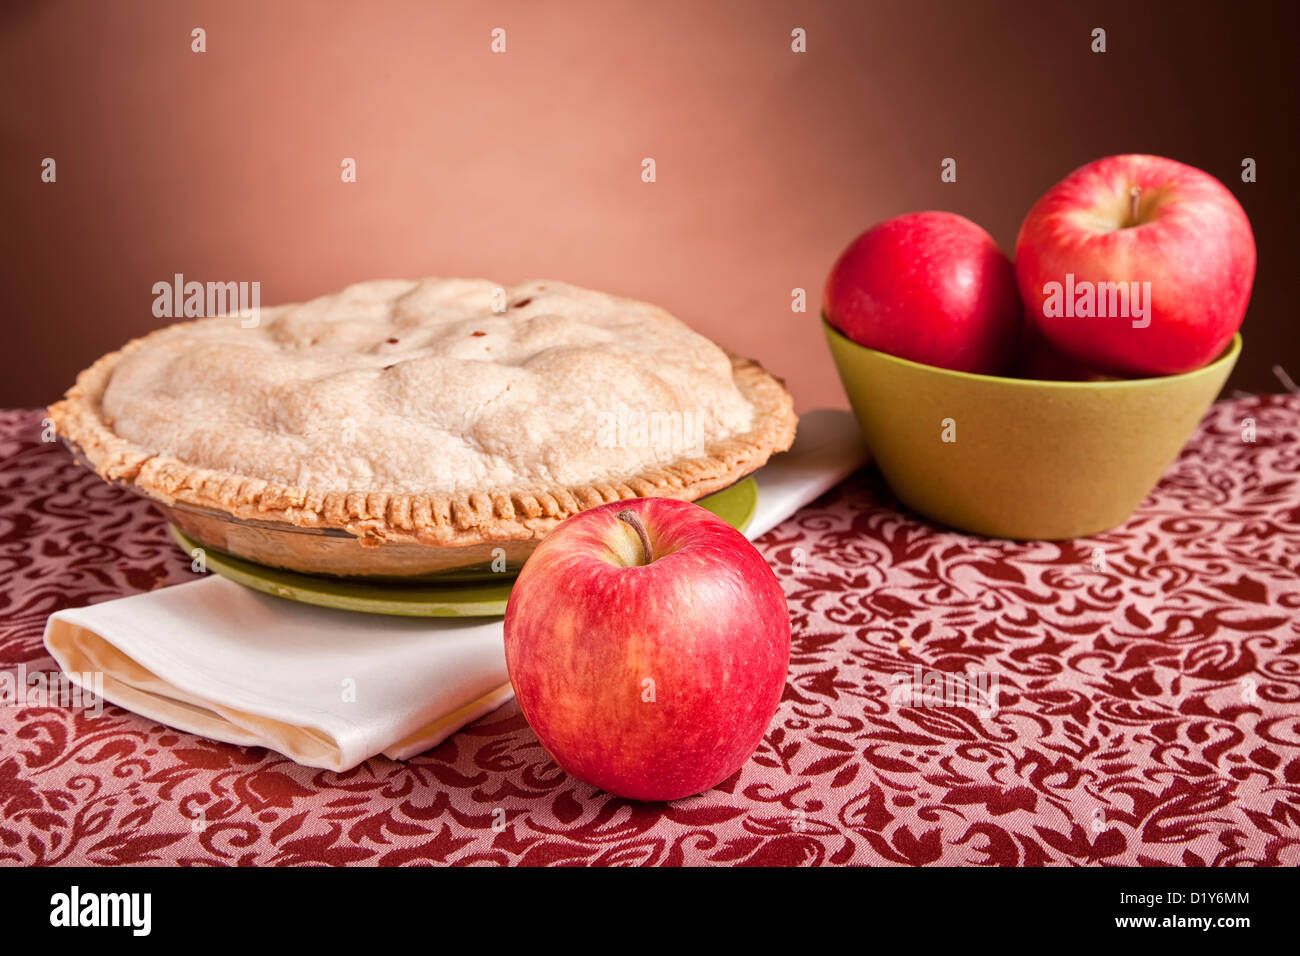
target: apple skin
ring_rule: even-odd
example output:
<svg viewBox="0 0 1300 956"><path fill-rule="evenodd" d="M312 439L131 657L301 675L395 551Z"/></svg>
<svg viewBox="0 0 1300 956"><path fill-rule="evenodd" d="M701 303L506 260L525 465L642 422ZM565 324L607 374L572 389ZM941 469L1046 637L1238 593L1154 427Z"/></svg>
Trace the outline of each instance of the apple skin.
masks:
<svg viewBox="0 0 1300 956"><path fill-rule="evenodd" d="M833 266L824 293L824 313L829 323L857 344L924 364L973 373L999 374L1008 369L1014 357L1021 307L1013 265L987 232L970 220L952 213L933 211L903 215L876 225L853 241Z"/></svg>
<svg viewBox="0 0 1300 956"><path fill-rule="evenodd" d="M756 749L776 711L786 683L790 653L790 619L783 591L768 563L741 533L696 504L665 498L643 498L612 503L572 516L549 533L526 562L509 597L504 626L507 669L524 716L554 761L570 775L617 796L647 801L669 801L706 791L738 770ZM617 515L626 508L641 519L652 543L653 561L637 565L644 551L636 531ZM653 701L647 701L647 680L653 680Z"/></svg>
<svg viewBox="0 0 1300 956"><path fill-rule="evenodd" d="M1224 351L1243 320L1256 268L1256 246L1247 216L1231 192L1210 174L1166 158L1143 155L1121 155L1101 159L1072 172L1037 201L1024 220L1016 244L1016 275L1029 318L1056 348L1085 365L1127 376L1157 376L1188 371L1205 365ZM1078 282L1150 282L1149 325L1143 329L1124 317L1045 316L1045 286L1051 282L1063 283L1068 272ZM1140 189L1137 225L1130 225L1130 188Z"/></svg>
<svg viewBox="0 0 1300 956"><path fill-rule="evenodd" d="M1015 377L1029 380L1094 382L1120 380L1116 377L1087 366L1057 349L1048 341L1032 322L1026 319L1021 328L1021 334L1013 373Z"/></svg>

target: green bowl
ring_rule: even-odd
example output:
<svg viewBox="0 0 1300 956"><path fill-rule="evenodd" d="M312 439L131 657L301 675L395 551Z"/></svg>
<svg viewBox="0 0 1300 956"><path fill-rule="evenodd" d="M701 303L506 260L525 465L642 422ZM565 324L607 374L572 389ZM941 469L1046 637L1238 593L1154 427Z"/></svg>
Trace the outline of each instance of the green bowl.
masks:
<svg viewBox="0 0 1300 956"><path fill-rule="evenodd" d="M1125 522L1180 452L1221 389L1239 356L1243 341L1238 333L1223 355L1205 367L1185 373L1155 378L1093 382L1029 380L958 372L901 359L854 343L823 320L826 337L855 415L875 462L898 499L914 512L952 528L993 537L1028 540L1054 540L1093 535Z"/></svg>

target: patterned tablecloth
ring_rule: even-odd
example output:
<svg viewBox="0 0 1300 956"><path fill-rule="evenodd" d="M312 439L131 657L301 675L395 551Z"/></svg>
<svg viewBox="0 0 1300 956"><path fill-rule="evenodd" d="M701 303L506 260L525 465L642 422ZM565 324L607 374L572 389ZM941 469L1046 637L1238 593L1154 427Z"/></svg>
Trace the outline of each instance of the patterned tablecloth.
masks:
<svg viewBox="0 0 1300 956"><path fill-rule="evenodd" d="M758 751L739 772L708 794L663 806L614 799L566 776L549 760L512 701L408 764L376 758L344 774L302 768L273 753L198 739L109 705L98 714L25 699L0 708L0 860L7 863L362 864L442 863L873 864L1298 864L1300 850L1300 396L1268 396L1217 404L1175 466L1126 526L1088 540L1026 544L966 537L902 515L874 472L863 472L758 541L788 593L795 639L784 701ZM192 571L148 505L80 470L61 446L43 442L38 412L0 412L0 668L14 674L53 669L40 637L52 611L185 581Z"/></svg>

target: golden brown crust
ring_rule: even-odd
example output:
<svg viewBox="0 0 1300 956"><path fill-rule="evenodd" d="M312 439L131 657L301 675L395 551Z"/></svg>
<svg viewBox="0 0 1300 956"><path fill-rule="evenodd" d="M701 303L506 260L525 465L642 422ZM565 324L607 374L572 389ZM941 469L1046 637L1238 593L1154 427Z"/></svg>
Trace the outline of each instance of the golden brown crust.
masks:
<svg viewBox="0 0 1300 956"><path fill-rule="evenodd" d="M117 435L102 413L101 398L122 354L139 346L148 335L100 359L79 375L76 384L48 411L58 433L74 445L103 479L127 485L166 504L180 503L225 512L241 518L284 522L297 527L342 529L376 544L389 540L453 547L483 542L538 539L566 517L606 502L636 497L658 496L694 500L720 489L761 467L773 453L788 449L793 440L796 422L791 397L780 382L751 360L732 356L733 375L738 389L754 407L754 425L748 432L710 444L703 455L630 475L576 487L507 488L459 494L399 494L324 492L190 465L171 457L157 455Z"/></svg>

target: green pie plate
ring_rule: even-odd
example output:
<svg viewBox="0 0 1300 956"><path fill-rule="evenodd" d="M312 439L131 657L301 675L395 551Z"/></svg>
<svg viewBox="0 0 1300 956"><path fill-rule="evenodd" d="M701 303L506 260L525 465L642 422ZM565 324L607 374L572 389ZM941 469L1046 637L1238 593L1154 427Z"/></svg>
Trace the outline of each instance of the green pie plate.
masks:
<svg viewBox="0 0 1300 956"><path fill-rule="evenodd" d="M204 548L207 569L237 583L266 594L316 606L367 613L419 617L487 617L504 615L514 578L502 574L502 580L454 579L443 582L422 581L411 585L390 582L374 583L309 575L260 565L210 548ZM748 524L757 505L757 485L751 476L733 485L699 500L699 504L742 532ZM202 547L173 526L169 526L174 541L188 553Z"/></svg>

